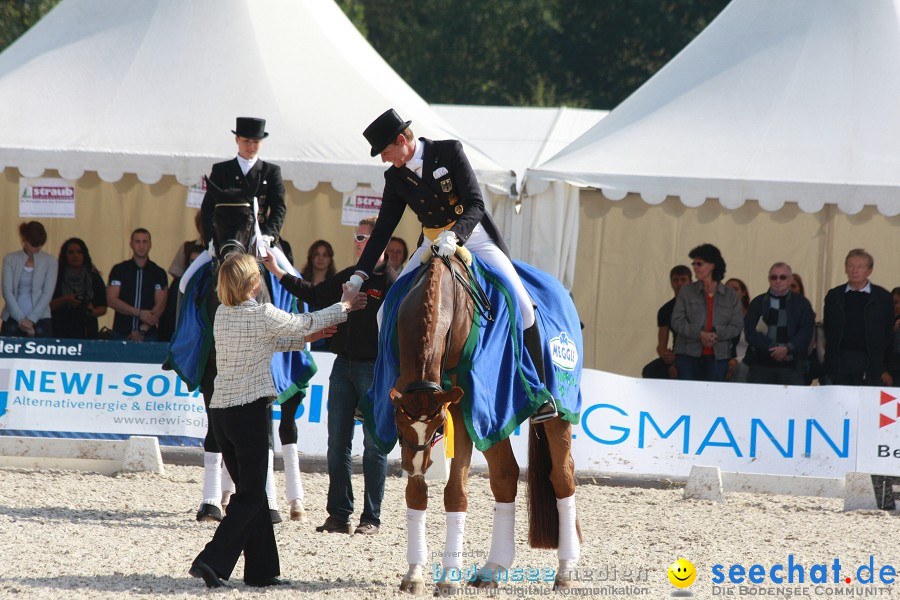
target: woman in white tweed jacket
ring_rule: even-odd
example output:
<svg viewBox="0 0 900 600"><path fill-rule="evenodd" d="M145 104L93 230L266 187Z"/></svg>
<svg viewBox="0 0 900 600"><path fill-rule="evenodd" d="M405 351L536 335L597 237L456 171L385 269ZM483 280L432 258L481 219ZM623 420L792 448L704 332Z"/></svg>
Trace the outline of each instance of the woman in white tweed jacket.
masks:
<svg viewBox="0 0 900 600"><path fill-rule="evenodd" d="M245 559L244 581L248 585L262 587L281 584L278 554L265 491L268 456L268 425L267 406L274 400L276 393L269 367L272 353L301 349L306 342L323 336L314 334L346 320L349 311L365 306L365 294L345 294L341 301L321 311L293 315L280 310L270 304L258 304L254 299L260 291L261 279L257 260L247 254L229 257L220 267L217 292L222 305L218 308L214 321L217 372L214 394L210 404L210 421L226 465L237 487L228 507L228 511L211 540L193 562L188 574L203 578L208 587L221 587L223 579L228 580L242 551Z"/></svg>

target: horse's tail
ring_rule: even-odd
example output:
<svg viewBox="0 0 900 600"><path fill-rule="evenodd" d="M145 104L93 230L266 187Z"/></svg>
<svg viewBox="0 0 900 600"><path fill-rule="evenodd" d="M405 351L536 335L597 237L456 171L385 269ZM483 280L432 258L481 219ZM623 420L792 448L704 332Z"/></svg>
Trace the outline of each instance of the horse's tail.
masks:
<svg viewBox="0 0 900 600"><path fill-rule="evenodd" d="M529 521L529 545L534 548L554 549L558 547L559 537L559 520L554 489L550 481L550 475L552 464L548 441L544 425L529 425L529 449L527 479L527 490Z"/></svg>

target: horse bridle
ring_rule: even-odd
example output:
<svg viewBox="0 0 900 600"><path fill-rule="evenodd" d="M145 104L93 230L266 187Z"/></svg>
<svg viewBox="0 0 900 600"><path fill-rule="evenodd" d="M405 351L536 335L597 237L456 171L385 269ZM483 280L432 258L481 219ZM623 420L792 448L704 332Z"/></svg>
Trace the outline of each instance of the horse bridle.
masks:
<svg viewBox="0 0 900 600"><path fill-rule="evenodd" d="M416 451L424 451L428 449L432 446L437 435L437 426L427 441L423 444L414 443L404 438L402 432L398 431L398 440L401 445ZM445 409L445 405L440 405L435 411L423 418L412 415L401 405L395 404L394 412L396 417L398 411L401 412L414 422L430 423ZM444 391L438 386L430 382L419 382L418 388L411 391L412 385L405 388L409 391L439 392Z"/></svg>

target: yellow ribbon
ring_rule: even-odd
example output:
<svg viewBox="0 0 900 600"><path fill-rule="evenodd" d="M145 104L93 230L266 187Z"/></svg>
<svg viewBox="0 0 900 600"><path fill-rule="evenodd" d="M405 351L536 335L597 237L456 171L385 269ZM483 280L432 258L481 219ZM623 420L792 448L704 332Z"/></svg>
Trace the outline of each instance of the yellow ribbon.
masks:
<svg viewBox="0 0 900 600"><path fill-rule="evenodd" d="M445 414L446 416L444 428L444 440L445 456L448 458L454 458L454 446L453 442L454 438L453 423L452 418L447 408L449 405L445 405Z"/></svg>

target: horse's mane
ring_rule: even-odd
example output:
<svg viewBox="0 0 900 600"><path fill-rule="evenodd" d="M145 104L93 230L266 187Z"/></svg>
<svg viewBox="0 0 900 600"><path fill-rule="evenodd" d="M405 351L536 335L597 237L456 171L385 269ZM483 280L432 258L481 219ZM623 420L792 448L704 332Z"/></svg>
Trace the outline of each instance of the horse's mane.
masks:
<svg viewBox="0 0 900 600"><path fill-rule="evenodd" d="M440 260L432 260L423 265L420 273L400 307L398 327L402 333L399 338L401 345L401 362L409 361L401 371L408 384L413 381L432 381L439 384L442 358L450 364L452 356L445 357L447 338L457 316L455 311L464 311L464 304L458 304L453 297L460 292L452 280L451 270ZM450 333L454 346L465 341L465 335L458 341Z"/></svg>

